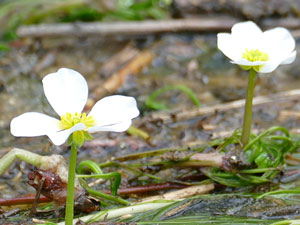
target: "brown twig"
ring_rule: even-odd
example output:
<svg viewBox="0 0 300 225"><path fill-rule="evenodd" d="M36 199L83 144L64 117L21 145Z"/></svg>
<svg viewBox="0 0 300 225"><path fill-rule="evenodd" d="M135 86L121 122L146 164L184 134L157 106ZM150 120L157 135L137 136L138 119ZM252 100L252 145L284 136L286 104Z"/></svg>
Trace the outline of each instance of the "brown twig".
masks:
<svg viewBox="0 0 300 225"><path fill-rule="evenodd" d="M45 177L41 178L43 179L40 179L37 190L36 189L36 194L31 210L29 215L31 216L29 217L33 217L35 215L37 206L40 198L41 192L42 189L45 181Z"/></svg>
<svg viewBox="0 0 300 225"><path fill-rule="evenodd" d="M153 184L141 186L137 186L125 188L122 188L118 189L118 194L123 195L133 194L142 193L153 191L165 190L172 189L179 189L186 188L188 185L172 183L170 182L165 183ZM108 190L103 191L103 192L108 194L112 193Z"/></svg>
<svg viewBox="0 0 300 225"><path fill-rule="evenodd" d="M140 51L134 46L132 42L131 42L124 47L126 48L124 48L116 54L109 58L101 68L100 73L101 77L105 77L106 78L110 76L110 75L114 73L129 62L130 61L136 56L138 55Z"/></svg>
<svg viewBox="0 0 300 225"><path fill-rule="evenodd" d="M224 18L208 18L186 19L168 20L158 21L152 20L136 22L108 22L106 23L102 22L84 23L46 24L26 26L21 26L17 31L18 36L22 38L25 37L48 37L71 36L83 36L100 35L104 36L109 35L129 35L150 34L166 32L173 32L192 31L196 32L203 31L216 31L229 30L237 21L237 19L226 17Z"/></svg>
<svg viewBox="0 0 300 225"><path fill-rule="evenodd" d="M205 166L214 167L221 167L223 164L223 160L224 154L218 153L196 153L190 157L190 160L182 163L181 162L180 166L184 166L201 167Z"/></svg>
<svg viewBox="0 0 300 225"><path fill-rule="evenodd" d="M214 188L214 184L212 183L208 184L206 184L194 186L192 186L179 190L178 190L171 192L166 193L162 195L153 196L146 198L142 199L141 202L145 202L157 200L177 200L186 198L197 195L204 194L205 194L213 190Z"/></svg>
<svg viewBox="0 0 300 225"><path fill-rule="evenodd" d="M145 50L132 59L128 64L118 71L111 76L108 80L104 82L104 84L92 91L96 99L100 99L108 93L114 93L124 82L128 76L132 74L134 75L141 71L145 66L149 65L154 57L154 55L151 51L147 50Z"/></svg>
<svg viewBox="0 0 300 225"><path fill-rule="evenodd" d="M218 112L222 112L230 110L244 107L245 100L238 100L232 102L205 107L186 110L182 111L183 110L173 110L161 112L156 112L149 115L149 117L146 117L143 119L148 120L150 116L151 120L163 120L164 124L171 123L177 121L185 120L201 116L206 115L212 114ZM300 89L295 89L297 90L292 90L271 95L265 96L258 96L253 99L253 107L258 106L266 104L275 104L273 103L279 104L280 102L297 100L300 96Z"/></svg>
<svg viewBox="0 0 300 225"><path fill-rule="evenodd" d="M32 196L19 197L7 199L0 199L0 206L10 206L14 205L29 204L33 204L34 200L35 200L35 196L34 195L30 195ZM52 200L44 196L40 196L39 201L37 202L42 203L51 202Z"/></svg>
<svg viewBox="0 0 300 225"><path fill-rule="evenodd" d="M217 18L197 18L173 19L160 21L152 20L129 22L103 22L81 23L71 23L49 24L45 24L25 26L21 26L17 31L18 36L22 38L27 37L52 37L75 36L84 36L99 35L103 36L120 35L130 35L151 34L171 32L182 32L186 31L193 32L217 32L230 30L233 25L240 20L226 16L222 16ZM290 29L299 29L300 25L300 22L298 18L287 18L273 19L268 18L261 21L260 25L265 28L269 28L281 26Z"/></svg>

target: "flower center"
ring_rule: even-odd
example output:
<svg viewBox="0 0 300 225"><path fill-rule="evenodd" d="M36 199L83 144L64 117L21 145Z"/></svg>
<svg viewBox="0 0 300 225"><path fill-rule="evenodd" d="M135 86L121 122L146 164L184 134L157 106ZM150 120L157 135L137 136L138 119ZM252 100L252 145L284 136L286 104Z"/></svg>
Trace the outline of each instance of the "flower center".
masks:
<svg viewBox="0 0 300 225"><path fill-rule="evenodd" d="M60 128L63 129L63 130L72 128L75 125L79 123L81 123L85 124L86 128L92 127L95 125L95 121L92 116L86 116L86 113L66 113L66 114L61 116L61 119L59 123Z"/></svg>
<svg viewBox="0 0 300 225"><path fill-rule="evenodd" d="M259 61L268 61L269 59L269 58L268 54L257 49L255 51L254 49L250 50L246 49L246 51L242 54L242 58L247 59L247 60L252 62Z"/></svg>

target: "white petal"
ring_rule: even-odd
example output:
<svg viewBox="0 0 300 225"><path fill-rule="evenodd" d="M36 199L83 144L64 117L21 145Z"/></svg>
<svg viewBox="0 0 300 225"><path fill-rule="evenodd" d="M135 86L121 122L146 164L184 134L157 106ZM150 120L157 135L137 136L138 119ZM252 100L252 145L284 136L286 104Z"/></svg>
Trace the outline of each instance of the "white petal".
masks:
<svg viewBox="0 0 300 225"><path fill-rule="evenodd" d="M134 118L138 116L139 115L139 111L137 107L137 103L133 97L128 97L119 95L116 95L112 96L106 97L97 102L92 109L88 116L92 116L95 119L97 128L98 127L102 127L111 126L116 124L125 122Z"/></svg>
<svg viewBox="0 0 300 225"><path fill-rule="evenodd" d="M87 129L88 132L92 133L100 131L107 131L122 132L127 130L131 125L132 121L130 120L125 120L121 122L116 124L105 126L98 126L92 127Z"/></svg>
<svg viewBox="0 0 300 225"><path fill-rule="evenodd" d="M249 61L245 59L241 58L241 59L235 61L231 61L231 63L245 66L254 66L263 65L267 63L266 61L254 61L256 62Z"/></svg>
<svg viewBox="0 0 300 225"><path fill-rule="evenodd" d="M86 126L82 123L78 123L71 128L67 130L57 131L58 132L49 133L47 134L50 139L53 143L54 144L58 146L61 145L66 142L66 141L71 134L76 131L83 130L84 130Z"/></svg>
<svg viewBox="0 0 300 225"><path fill-rule="evenodd" d="M59 124L59 120L44 114L35 112L28 112L14 118L11 122L10 127L12 135L19 137L30 137L46 135L49 133L57 132L60 129L58 125Z"/></svg>
<svg viewBox="0 0 300 225"><path fill-rule="evenodd" d="M232 60L235 61L241 59L243 53L247 48L248 50L255 49L260 49L260 48L262 44L262 36L263 34L260 28L254 23L250 21L246 22L243 22L235 24L232 28L232 32L231 34L225 33L219 33L217 42L218 42L218 48L228 57Z"/></svg>
<svg viewBox="0 0 300 225"><path fill-rule="evenodd" d="M253 22L251 21L245 21L247 22L243 22L237 23L233 26L231 30L233 35L241 37L248 36L254 37L256 36L260 36L262 33L261 29Z"/></svg>
<svg viewBox="0 0 300 225"><path fill-rule="evenodd" d="M287 29L279 27L264 32L263 35L263 45L261 50L267 52L271 58L275 58L274 57L278 58L277 55L279 56L283 56L284 59L286 57L295 50L295 41L293 37L290 32Z"/></svg>
<svg viewBox="0 0 300 225"><path fill-rule="evenodd" d="M260 68L259 72L264 73L268 73L272 72L281 64L289 64L293 62L295 60L296 56L296 51L294 51L287 57L283 59L282 58L271 60L269 61Z"/></svg>
<svg viewBox="0 0 300 225"><path fill-rule="evenodd" d="M234 40L235 45L243 51L247 49L251 50L252 49L258 49L261 47L262 41L263 32L261 30L255 23L251 21L246 21L248 22L243 22L235 24L232 28L232 34L231 34Z"/></svg>
<svg viewBox="0 0 300 225"><path fill-rule="evenodd" d="M234 61L240 59L242 55L242 50L244 50L244 48L239 48L239 47L234 39L230 34L226 33L219 33L217 36L217 45L218 47L223 53L225 55L229 58Z"/></svg>
<svg viewBox="0 0 300 225"><path fill-rule="evenodd" d="M260 73L270 73L274 71L280 64L280 62L278 61L268 61L267 63L262 66L259 70Z"/></svg>
<svg viewBox="0 0 300 225"><path fill-rule="evenodd" d="M296 57L296 51L293 51L285 60L284 58L284 62L283 60L280 64L289 64L294 62Z"/></svg>
<svg viewBox="0 0 300 225"><path fill-rule="evenodd" d="M49 102L53 108L60 116L68 112L71 113L80 112L82 111L87 100L88 94L88 88L87 83L83 76L79 73L75 71L70 69L63 68L58 70L56 73L52 73L44 77L43 82L44 91L47 98Z"/></svg>

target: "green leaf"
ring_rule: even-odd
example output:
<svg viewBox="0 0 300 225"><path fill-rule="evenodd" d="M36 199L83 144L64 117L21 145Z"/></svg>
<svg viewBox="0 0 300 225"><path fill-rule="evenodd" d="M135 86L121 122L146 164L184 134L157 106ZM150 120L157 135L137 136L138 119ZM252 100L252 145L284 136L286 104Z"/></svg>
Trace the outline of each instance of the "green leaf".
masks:
<svg viewBox="0 0 300 225"><path fill-rule="evenodd" d="M153 92L148 98L145 103L146 106L150 109L159 110L163 110L169 108L164 104L155 100L158 96L166 92L173 90L178 90L184 92L191 100L197 107L200 107L201 105L195 94L192 90L187 87L183 85L168 85Z"/></svg>

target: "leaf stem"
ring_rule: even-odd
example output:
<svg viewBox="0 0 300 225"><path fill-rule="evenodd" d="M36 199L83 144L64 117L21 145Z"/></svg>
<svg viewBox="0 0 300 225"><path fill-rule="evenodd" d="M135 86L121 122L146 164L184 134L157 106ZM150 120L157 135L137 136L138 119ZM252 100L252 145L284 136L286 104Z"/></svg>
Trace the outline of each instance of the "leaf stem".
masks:
<svg viewBox="0 0 300 225"><path fill-rule="evenodd" d="M37 154L24 150L23 149L13 148L13 149L3 156L0 160L0 175L2 175L7 168L11 165L14 160L18 158L19 159L38 167L41 165L43 160L42 159L43 157Z"/></svg>
<svg viewBox="0 0 300 225"><path fill-rule="evenodd" d="M67 191L66 211L65 220L65 225L71 225L73 224L74 204L74 196L75 176L76 165L77 153L77 148L74 143L71 146L71 152L69 166L68 180Z"/></svg>
<svg viewBox="0 0 300 225"><path fill-rule="evenodd" d="M242 134L241 138L241 142L243 146L243 147L247 145L248 144L251 132L252 116L252 103L254 92L255 82L256 74L255 70L251 69L249 74L247 91L246 98L246 100L244 112L244 117Z"/></svg>

